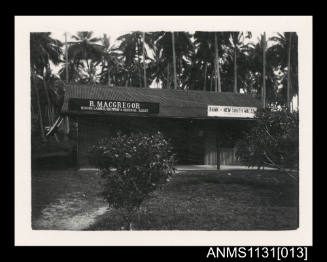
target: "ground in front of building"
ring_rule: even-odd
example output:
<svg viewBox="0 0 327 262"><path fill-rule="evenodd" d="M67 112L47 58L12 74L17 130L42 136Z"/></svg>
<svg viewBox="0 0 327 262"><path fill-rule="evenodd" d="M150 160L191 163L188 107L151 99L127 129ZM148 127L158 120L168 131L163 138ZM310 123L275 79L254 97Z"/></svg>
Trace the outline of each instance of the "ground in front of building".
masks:
<svg viewBox="0 0 327 262"><path fill-rule="evenodd" d="M221 171L209 170L187 170L178 172L173 179L161 189L154 192L142 205L133 223L134 230L290 230L298 228L298 182L296 174L288 175L275 170L253 170L239 169L230 170L226 169ZM32 178L32 219L33 229L82 230L120 230L125 228L120 211L108 209L106 202L98 195L101 190L100 179L95 171L44 171L33 172Z"/></svg>

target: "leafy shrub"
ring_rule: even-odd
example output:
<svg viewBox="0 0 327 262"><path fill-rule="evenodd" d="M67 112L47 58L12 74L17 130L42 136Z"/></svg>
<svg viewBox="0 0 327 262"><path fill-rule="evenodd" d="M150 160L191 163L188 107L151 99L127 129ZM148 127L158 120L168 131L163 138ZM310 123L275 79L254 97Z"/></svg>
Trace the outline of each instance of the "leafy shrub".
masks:
<svg viewBox="0 0 327 262"><path fill-rule="evenodd" d="M298 168L299 140L299 123L298 112L288 112L287 110L275 111L268 109L257 110L256 118L256 122L253 128L244 133L243 139L238 142L237 147L237 155L243 164L250 166L258 166L256 167L268 166L275 167L279 169L290 168Z"/></svg>
<svg viewBox="0 0 327 262"><path fill-rule="evenodd" d="M113 137L102 139L95 145L90 148L90 162L100 169L101 175L104 180L103 196L111 207L119 209L124 209L126 213L125 219L130 227L133 214L139 207L143 200L153 191L159 186L166 182L174 172L173 163L174 165L174 158L171 145L163 136L160 132L153 134L144 134L140 133L128 135L119 133Z"/></svg>

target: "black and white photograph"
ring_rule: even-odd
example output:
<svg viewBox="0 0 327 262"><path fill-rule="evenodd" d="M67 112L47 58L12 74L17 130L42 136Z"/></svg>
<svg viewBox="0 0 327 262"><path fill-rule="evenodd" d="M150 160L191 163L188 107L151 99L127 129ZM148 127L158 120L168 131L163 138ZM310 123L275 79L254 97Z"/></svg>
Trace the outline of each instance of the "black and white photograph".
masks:
<svg viewBox="0 0 327 262"><path fill-rule="evenodd" d="M245 243L244 237L270 242L278 233L283 245L292 239L310 244L311 216L311 153L310 143L302 143L303 135L310 139L311 127L308 100L311 94L310 80L312 67L307 68L312 50L302 48L310 41L311 17L285 17L286 25L279 16L266 18L277 23L265 23L264 17L241 18L233 17L86 17L16 17L15 55L24 54L23 62L16 64L16 72L24 70L24 89L15 83L16 95L23 99L24 115L15 131L28 147L17 148L22 157L21 172L16 170L16 189L21 195L16 200L15 209L25 214L16 219L16 231L29 231L20 241L26 244L34 234L39 240L52 234L64 241L60 234L83 232L85 241L95 233L108 238L124 234L116 239L121 245L130 244L128 234L142 233L145 239L148 233L160 240L163 233L168 239L163 243L182 243L176 235L181 234L186 245L206 243L201 233L210 235L211 244L215 237L228 235ZM188 243L189 233L196 237ZM112 239L101 244L106 245L116 240ZM24 42L19 41L20 32Z"/></svg>

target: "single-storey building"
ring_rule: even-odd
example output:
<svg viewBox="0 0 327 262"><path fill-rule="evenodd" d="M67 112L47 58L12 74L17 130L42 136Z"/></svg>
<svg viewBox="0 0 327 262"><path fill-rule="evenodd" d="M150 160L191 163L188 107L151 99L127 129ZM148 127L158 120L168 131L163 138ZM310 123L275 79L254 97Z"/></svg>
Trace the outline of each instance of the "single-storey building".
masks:
<svg viewBox="0 0 327 262"><path fill-rule="evenodd" d="M249 95L225 92L217 93L218 92L182 90L143 88L121 87L110 87L102 85L91 85L67 84L62 110L62 114L69 117L77 123L77 159L79 167L89 167L88 154L88 148L101 138L115 135L118 130L123 132L152 131L161 131L172 143L178 164L218 165L223 164L233 165L238 164L238 160L235 156L235 143L241 136L243 130L250 127L253 123L255 111L261 106L261 101Z"/></svg>

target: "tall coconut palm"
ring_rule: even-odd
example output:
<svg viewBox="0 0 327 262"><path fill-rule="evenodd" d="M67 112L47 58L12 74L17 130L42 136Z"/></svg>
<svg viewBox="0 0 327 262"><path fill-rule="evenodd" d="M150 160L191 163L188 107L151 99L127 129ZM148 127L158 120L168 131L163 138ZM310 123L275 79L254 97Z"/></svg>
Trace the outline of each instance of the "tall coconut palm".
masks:
<svg viewBox="0 0 327 262"><path fill-rule="evenodd" d="M262 89L262 94L263 108L267 107L266 106L266 48L267 44L266 39L266 34L265 31L262 37L263 46L262 50L263 54L263 65L262 82L263 80Z"/></svg>
<svg viewBox="0 0 327 262"><path fill-rule="evenodd" d="M246 64L241 67L246 67L247 71L246 77L242 84L244 91L248 93L256 93L257 97L262 99L263 104L267 105L271 105L275 103L279 104L278 93L279 77L277 73L278 69L274 63L275 55L270 48L267 48L267 40L264 34L261 34L258 38L255 44L251 43L249 45L249 49Z"/></svg>
<svg viewBox="0 0 327 262"><path fill-rule="evenodd" d="M221 76L221 67L220 62L223 58L221 54L224 52L223 47L227 42L229 38L229 34L225 32L210 32L196 31L194 35L194 43L196 46L196 54L198 62L203 66L198 67L204 73L203 81L203 85L204 85L203 89L206 90L209 82L207 78L212 74L209 72L214 72L215 79L214 83L215 91L222 91Z"/></svg>
<svg viewBox="0 0 327 262"><path fill-rule="evenodd" d="M217 33L215 31L214 34L214 41L215 57L215 63L217 83L215 80L216 85L216 89L215 91L221 92L221 86L220 75L219 62L218 45Z"/></svg>
<svg viewBox="0 0 327 262"><path fill-rule="evenodd" d="M252 36L250 32L230 32L230 40L229 38L230 45L231 49L232 47L233 57L233 65L234 79L233 92L236 93L238 92L238 64L237 60L240 53L247 51L248 47L248 45L244 43L244 38L251 38L251 36Z"/></svg>
<svg viewBox="0 0 327 262"><path fill-rule="evenodd" d="M53 39L48 32L44 33L30 33L30 66L31 70L32 78L36 79L37 78L42 79L43 87L47 102L47 113L49 124L50 126L54 120L54 109L50 99L48 83L47 82L50 76L51 76L50 63L51 62L57 66L61 62L62 48L62 43L58 40ZM39 90L35 93L37 94L37 99L39 99ZM43 129L41 135L43 138L44 136ZM42 122L39 126L44 126ZM40 121L43 121L40 116ZM42 109L38 106L39 110ZM39 115L41 116L41 111ZM40 104L40 101L37 103Z"/></svg>
<svg viewBox="0 0 327 262"><path fill-rule="evenodd" d="M174 89L177 89L177 83L176 66L176 58L175 37L174 32L172 32L172 49L173 65L173 71L174 75L173 73L174 81Z"/></svg>
<svg viewBox="0 0 327 262"><path fill-rule="evenodd" d="M184 89L195 90L203 90L203 75L202 68L206 69L206 65L203 65L202 61L198 61L195 51L193 53L188 60L188 61L183 64L183 72L181 75L182 88ZM204 72L205 75L208 72Z"/></svg>
<svg viewBox="0 0 327 262"><path fill-rule="evenodd" d="M176 72L176 82L177 88L182 88L183 85L182 80L182 75L185 68L185 64L190 63L190 58L194 49L190 34L186 32L174 32L174 37L172 32L160 31L162 32L155 32L153 35L156 44L157 52L159 52L161 57L160 63L164 63L166 70L168 78L168 82L165 86L170 86L170 76L171 68L173 71L175 66ZM174 53L175 55L175 62L174 59Z"/></svg>
<svg viewBox="0 0 327 262"><path fill-rule="evenodd" d="M151 78L154 79L155 83L162 88L166 89L170 87L170 73L169 68L167 62L163 56L161 50L160 50L155 46L154 45L153 53L153 57L150 62L148 66L149 66L149 71L151 75Z"/></svg>
<svg viewBox="0 0 327 262"><path fill-rule="evenodd" d="M143 78L145 78L144 70L146 70L147 64L149 59L149 55L147 50L152 50L154 46L153 40L150 33L146 33L137 31L120 36L117 40L121 42L120 43L117 49L120 53L120 56L124 62L124 66L126 70L126 85L131 85L140 87L145 86L144 83L145 79L147 81L146 86L152 80ZM142 67L143 69L143 76L142 73Z"/></svg>
<svg viewBox="0 0 327 262"><path fill-rule="evenodd" d="M43 32L39 33L30 33L30 60L31 70L41 76L45 68L47 68L50 62L56 65L63 61L61 60L62 50L62 43L58 40L51 38L51 33L47 32Z"/></svg>
<svg viewBox="0 0 327 262"><path fill-rule="evenodd" d="M210 32L206 32L196 31L194 35L195 40L194 43L196 47L196 56L198 61L199 67L199 71L200 69L203 73L203 90L207 90L207 85L210 81L207 81L208 76L212 70L213 59L212 46L211 42Z"/></svg>
<svg viewBox="0 0 327 262"><path fill-rule="evenodd" d="M97 37L93 37L93 31L81 31L71 37L75 41L69 42L68 55L68 60L74 65L78 67L74 69L77 70L77 74L80 74L81 81L88 82L94 82L96 77L96 71L97 73L96 67L101 63L102 57L104 50L104 48L99 42L101 39Z"/></svg>
<svg viewBox="0 0 327 262"><path fill-rule="evenodd" d="M146 59L145 50L146 50L145 43L145 32L141 33L144 35L142 35L143 41L142 49L143 61L143 71L144 77L143 75L144 81L144 87L147 87L146 69L146 62L145 64Z"/></svg>
<svg viewBox="0 0 327 262"><path fill-rule="evenodd" d="M292 42L292 33L290 33L289 36L288 41L287 62L287 68L288 66L287 75L287 104L289 109L291 108L291 104L290 94L292 86L291 75L292 68L291 64L291 60Z"/></svg>
<svg viewBox="0 0 327 262"><path fill-rule="evenodd" d="M119 74L118 70L122 67L122 63L120 61L118 57L119 55L116 50L116 49L110 42L110 38L105 34L104 34L101 40L103 47L104 47L103 52L103 56L102 69L101 76L108 80L107 81L108 86L112 86L112 79L113 77L116 81L115 74L117 78ZM117 84L116 82L115 80L115 84Z"/></svg>
<svg viewBox="0 0 327 262"><path fill-rule="evenodd" d="M290 104L293 97L296 95L298 97L298 35L294 32L286 32L282 33L278 33L277 36L271 37L270 40L276 43L269 48L274 55L274 59L272 61L276 67L279 67L283 72L284 76L282 82L283 88L282 92L286 93L286 104L290 109Z"/></svg>
<svg viewBox="0 0 327 262"><path fill-rule="evenodd" d="M41 139L42 141L46 141L45 131L44 127L42 110L40 97L39 90L38 86L37 85L38 80L37 75L32 72L31 79L32 92L31 93L32 95L34 90L34 93L36 98L37 112L38 116L36 118L33 114L33 109L32 112L32 119L38 119L40 127L40 131ZM31 106L33 106L33 95L31 97ZM33 129L32 127L32 131L33 133ZM33 125L32 126L33 128Z"/></svg>

